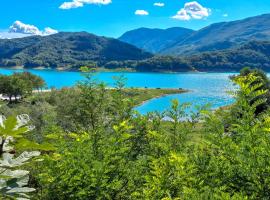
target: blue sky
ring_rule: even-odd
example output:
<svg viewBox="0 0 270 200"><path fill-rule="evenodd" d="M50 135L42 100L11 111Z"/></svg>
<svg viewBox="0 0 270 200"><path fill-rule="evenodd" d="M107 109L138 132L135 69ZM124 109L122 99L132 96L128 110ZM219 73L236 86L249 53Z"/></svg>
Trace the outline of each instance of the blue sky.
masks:
<svg viewBox="0 0 270 200"><path fill-rule="evenodd" d="M216 22L236 20L265 13L270 13L270 0L198 0L197 3L203 7L208 12L208 16L198 17L192 17L187 20L171 18L179 11L184 8L185 4L192 1L176 0L110 0L113 2L104 5L100 4L86 4L82 3L78 8L64 9L59 8L64 2L79 1L108 1L106 0L1 0L0 15L0 30L6 31L12 23L17 20L27 24L35 25L41 30L46 27L50 27L59 31L86 31L100 35L113 37L117 37L126 31L141 27L157 28L180 27L184 27L194 29L198 29ZM136 10L145 11L149 15L135 15ZM163 7L152 5L155 3L164 3Z"/></svg>

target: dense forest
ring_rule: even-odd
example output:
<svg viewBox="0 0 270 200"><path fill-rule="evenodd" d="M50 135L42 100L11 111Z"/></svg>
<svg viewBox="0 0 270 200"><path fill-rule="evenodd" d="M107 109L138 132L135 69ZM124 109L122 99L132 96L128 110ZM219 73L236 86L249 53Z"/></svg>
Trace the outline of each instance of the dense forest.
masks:
<svg viewBox="0 0 270 200"><path fill-rule="evenodd" d="M134 100L132 94L126 92L124 77L115 78L115 89L107 89L105 84L94 79L90 72L85 72L86 80L72 88L27 94L17 101L1 102L0 113L1 159L0 163L1 175L0 191L1 199L27 198L36 199L137 199L176 199L234 200L243 199L269 199L270 193L270 169L269 150L270 140L269 136L270 124L269 96L270 83L263 71L246 68L237 76L230 78L238 86L238 90L231 93L235 96L235 103L228 107L213 111L208 109L208 106L198 107L196 111L186 114L190 104L182 104L173 99L170 109L162 113L150 113L143 115L134 111Z"/></svg>

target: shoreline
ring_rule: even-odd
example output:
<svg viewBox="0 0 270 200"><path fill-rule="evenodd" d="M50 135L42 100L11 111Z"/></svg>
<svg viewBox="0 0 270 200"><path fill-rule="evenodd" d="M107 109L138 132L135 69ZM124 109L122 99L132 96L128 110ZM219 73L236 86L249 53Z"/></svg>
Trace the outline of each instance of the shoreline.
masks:
<svg viewBox="0 0 270 200"><path fill-rule="evenodd" d="M191 92L191 90L189 90L181 88L125 88L123 91L127 98L130 98L134 100L134 107L137 107L142 105L148 102L148 101L160 98L171 95L183 94L184 93ZM35 90L34 89L33 94L42 94L49 93L53 91L52 89L43 89L39 90ZM113 88L109 88L111 87L105 89L109 91L111 91L115 89ZM60 91L62 89L55 89Z"/></svg>
<svg viewBox="0 0 270 200"><path fill-rule="evenodd" d="M121 68L111 69L103 68L99 68L95 70L94 69L93 73L106 72L133 73L147 73L160 74L158 73L171 74L190 73L200 74L209 73L239 73L239 71L219 71L221 70L213 71L199 71L195 70L191 71L137 71L133 69L129 68ZM80 70L72 68L66 68L62 67L56 68L48 68L40 66L41 67L27 68L26 68L22 66L16 66L10 67L0 66L0 69L9 70L28 70L47 71L66 72L75 72L84 73L86 72L81 72Z"/></svg>
<svg viewBox="0 0 270 200"><path fill-rule="evenodd" d="M173 94L163 94L150 99L146 100L135 106L136 107L142 106L143 105L149 102L150 101L154 100L168 96L180 94L191 92L192 91L186 90L188 91L185 91Z"/></svg>

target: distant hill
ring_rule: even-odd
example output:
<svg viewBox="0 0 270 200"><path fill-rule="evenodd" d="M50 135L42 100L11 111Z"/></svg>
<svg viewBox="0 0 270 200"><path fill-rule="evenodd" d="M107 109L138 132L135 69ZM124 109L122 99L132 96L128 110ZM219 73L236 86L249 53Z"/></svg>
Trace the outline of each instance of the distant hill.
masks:
<svg viewBox="0 0 270 200"><path fill-rule="evenodd" d="M184 57L183 58L187 64L190 68L194 68L199 71L211 72L219 72L217 71L226 72L238 72L244 67L259 68L264 70L270 73L270 41L252 41L242 45L229 49L211 52L207 52L196 55Z"/></svg>
<svg viewBox="0 0 270 200"><path fill-rule="evenodd" d="M258 16L236 21L219 23L211 25L196 32L195 32L184 40L182 40L162 52L164 54L176 55L191 54L201 52L218 50L227 49L243 43L248 42L254 40L260 40L264 41L266 40L270 40L270 14L266 14Z"/></svg>
<svg viewBox="0 0 270 200"><path fill-rule="evenodd" d="M178 28L174 28L165 30L155 29L149 29L143 28L128 32L121 36L120 40L124 41L146 50L165 55L189 55L203 52L227 49L255 40L265 41L270 40L270 14L263 15L252 17L241 20L229 22L216 23L197 31L193 31L188 29Z"/></svg>
<svg viewBox="0 0 270 200"><path fill-rule="evenodd" d="M120 37L119 40L137 46L137 47L153 53L157 53L161 52L165 49L184 39L193 33L194 31L190 29L174 27L175 28L163 29L156 29L142 28L134 30L127 32Z"/></svg>
<svg viewBox="0 0 270 200"><path fill-rule="evenodd" d="M36 67L40 66L57 68L55 67L75 68L84 65L90 65L94 62L99 64L103 64L107 62L114 61L136 60L140 60L152 57L152 55L136 47L118 40L104 37L100 37L95 35L84 32L72 33L65 33L60 33L48 36L34 36L9 40L7 39L0 39L0 66L15 66Z"/></svg>

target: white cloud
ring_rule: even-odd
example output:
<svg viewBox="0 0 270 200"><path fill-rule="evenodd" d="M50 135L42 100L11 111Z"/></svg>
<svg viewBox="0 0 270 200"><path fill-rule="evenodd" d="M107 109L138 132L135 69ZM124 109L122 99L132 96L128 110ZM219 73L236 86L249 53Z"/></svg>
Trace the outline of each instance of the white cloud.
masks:
<svg viewBox="0 0 270 200"><path fill-rule="evenodd" d="M22 23L21 21L15 21L9 28L9 32L12 33L19 33L35 35L39 35L43 34L41 32L36 26Z"/></svg>
<svg viewBox="0 0 270 200"><path fill-rule="evenodd" d="M195 1L191 2L189 2L184 5L184 8L180 9L175 16L172 17L172 18L180 20L200 19L202 19L207 17L211 14L211 10L208 8L203 7L202 5Z"/></svg>
<svg viewBox="0 0 270 200"><path fill-rule="evenodd" d="M43 32L43 35L50 35L58 33L58 31L49 27L46 27Z"/></svg>
<svg viewBox="0 0 270 200"><path fill-rule="evenodd" d="M183 7L182 9L178 11L176 15L172 17L172 18L180 20L190 20L191 18L191 17Z"/></svg>
<svg viewBox="0 0 270 200"><path fill-rule="evenodd" d="M75 1L71 2L65 2L61 5L60 6L59 8L62 9L70 9L74 8L83 7L83 3L82 3L78 1Z"/></svg>
<svg viewBox="0 0 270 200"><path fill-rule="evenodd" d="M228 14L226 13L222 15L224 16L222 17L228 17Z"/></svg>
<svg viewBox="0 0 270 200"><path fill-rule="evenodd" d="M155 5L154 6L160 7L164 7L165 5L165 3L157 2L153 4Z"/></svg>
<svg viewBox="0 0 270 200"><path fill-rule="evenodd" d="M20 21L15 21L9 28L9 33L12 33L28 35L40 35L42 36L54 34L58 33L58 31L53 29L49 27L46 27L44 30L44 31L39 30L36 26L28 24L26 24Z"/></svg>
<svg viewBox="0 0 270 200"><path fill-rule="evenodd" d="M136 10L135 13L135 15L145 15L143 16L148 15L149 15L148 11L144 10Z"/></svg>
<svg viewBox="0 0 270 200"><path fill-rule="evenodd" d="M69 9L82 7L86 4L93 4L106 5L112 3L112 0L75 0L68 2L63 2L65 3L61 4L59 8L62 9Z"/></svg>

